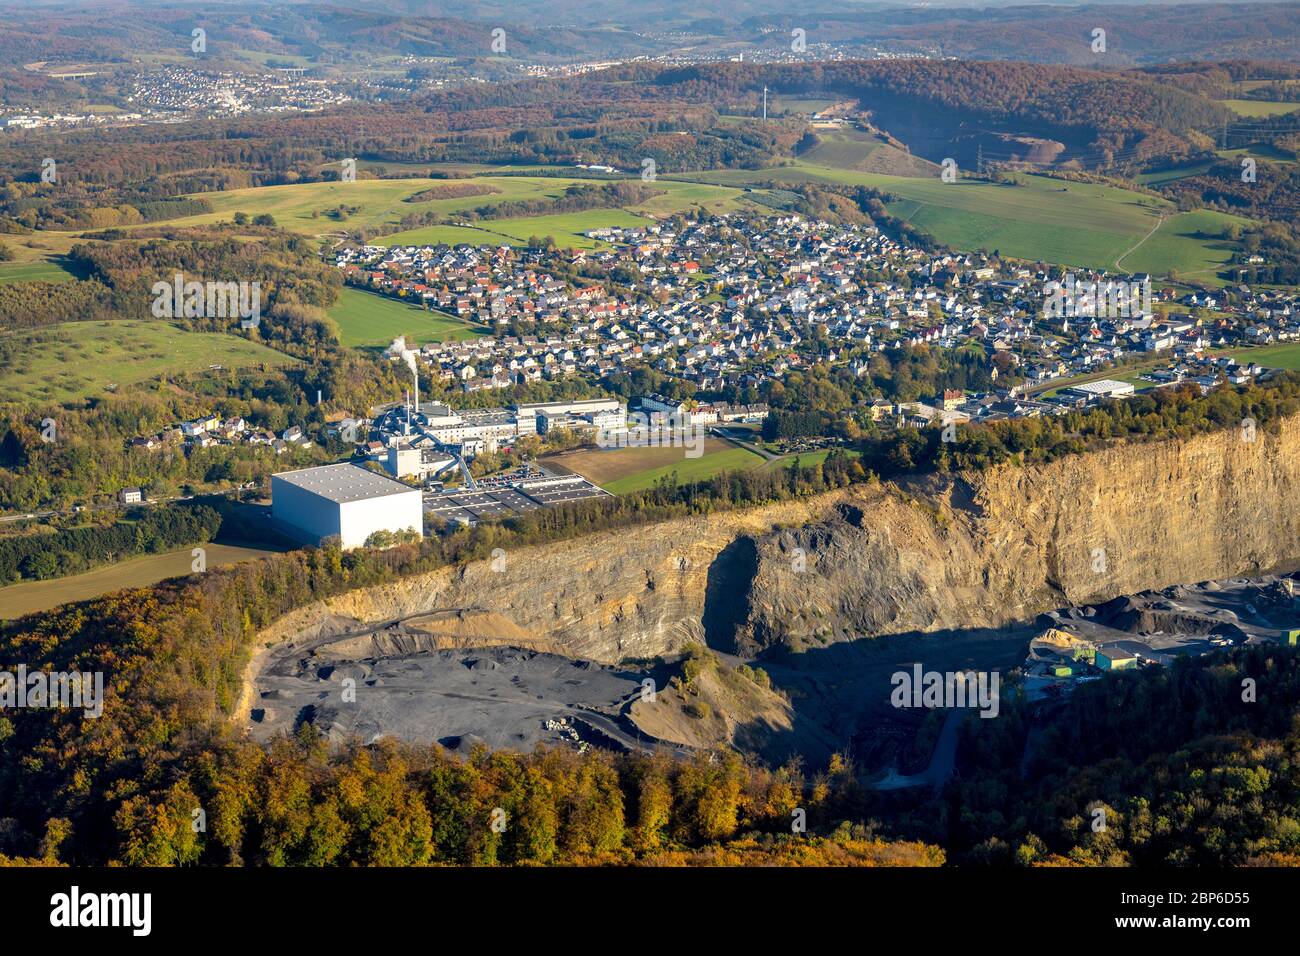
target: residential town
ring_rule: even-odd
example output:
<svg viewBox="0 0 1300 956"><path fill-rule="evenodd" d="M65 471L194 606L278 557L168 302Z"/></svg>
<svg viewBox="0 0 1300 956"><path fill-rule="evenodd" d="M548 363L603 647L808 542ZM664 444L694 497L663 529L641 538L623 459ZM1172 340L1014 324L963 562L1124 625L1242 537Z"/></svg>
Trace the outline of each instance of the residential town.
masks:
<svg viewBox="0 0 1300 956"><path fill-rule="evenodd" d="M1129 315L1089 315L1087 309L1044 309L1044 292L1061 278L1044 267L1008 265L992 255L931 253L898 242L871 228L832 225L789 215L762 219L718 217L594 231L605 246L591 251L468 246L343 246L333 255L348 284L422 303L427 309L477 326L485 335L409 348L400 337L386 353L391 362L408 362L413 373L405 402L334 413L318 435L295 423L276 431L211 414L130 440L130 448L265 446L276 453L335 440L396 478L440 488L445 480L475 488L469 462L510 449L525 436L544 446L566 432L582 444L629 429L629 411L682 428L756 426L769 418L768 390L817 365L866 385L869 398L853 411L868 428L938 427L1056 414L1155 388L1190 382L1205 392L1221 384L1243 384L1269 369L1237 349L1300 339L1300 295L1239 287L1226 294L1151 292L1153 306ZM969 356L976 372L965 387L924 388L924 383L871 385L886 359L916 345ZM486 405L475 393L576 377L605 397ZM1107 278L1083 272L1069 277L1071 289ZM804 433L805 448L843 439ZM620 378L635 384L620 397L607 388ZM743 442L751 433L730 432L724 437ZM1149 288L1148 275L1126 279ZM440 400L426 400L436 384Z"/></svg>
<svg viewBox="0 0 1300 956"><path fill-rule="evenodd" d="M1300 339L1300 294L1234 287L1229 295L1151 289L1149 309L1126 315L1053 315L1044 307L1045 289L1061 279L1061 270L1004 263L992 255L932 253L900 243L869 227L835 226L790 215L760 219L719 216L701 220L595 230L587 235L608 245L590 252L468 246L355 246L335 252L335 262L352 285L422 303L427 308L475 323L492 334L464 341L425 344L418 354L433 376L467 393L580 374L600 381L644 367L706 393L761 387L814 364L847 371L856 378L873 375L873 357L918 344L974 356L988 387L957 395L879 394L870 417L905 423L1014 417L1067 409L1120 394L1113 388L1059 389L1064 380L1132 367L1129 385L1145 388L1191 380L1206 389L1223 382L1240 383L1263 369L1216 351ZM1080 286L1113 278L1079 271ZM1137 274L1124 280L1150 288L1151 277Z"/></svg>
<svg viewBox="0 0 1300 956"><path fill-rule="evenodd" d="M170 66L160 69L143 72L135 79L125 99L140 108L147 121L194 116L232 116L248 113L312 111L348 102L350 97L331 88L325 80L301 76L301 71L286 70L265 74L234 72L211 72L184 67Z"/></svg>
<svg viewBox="0 0 1300 956"><path fill-rule="evenodd" d="M228 117L254 113L309 112L349 102L351 97L333 88L326 80L303 76L300 70L280 70L269 73L215 72L168 65L160 69L143 71L130 80L122 97L128 108L80 113L64 112L41 113L30 110L6 110L0 105L0 131L112 126L146 123L172 123L199 117ZM91 73L70 75L95 76Z"/></svg>

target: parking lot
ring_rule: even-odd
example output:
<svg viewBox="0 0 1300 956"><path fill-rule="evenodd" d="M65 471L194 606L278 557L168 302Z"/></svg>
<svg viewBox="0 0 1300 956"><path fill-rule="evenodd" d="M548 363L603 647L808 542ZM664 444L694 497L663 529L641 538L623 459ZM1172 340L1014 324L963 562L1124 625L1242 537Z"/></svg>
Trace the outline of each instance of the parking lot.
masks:
<svg viewBox="0 0 1300 956"><path fill-rule="evenodd" d="M579 475L549 476L539 474L508 483L484 481L478 490L459 489L426 493L424 497L425 511L446 521L473 524L483 520L499 519L574 502L610 497L609 493Z"/></svg>

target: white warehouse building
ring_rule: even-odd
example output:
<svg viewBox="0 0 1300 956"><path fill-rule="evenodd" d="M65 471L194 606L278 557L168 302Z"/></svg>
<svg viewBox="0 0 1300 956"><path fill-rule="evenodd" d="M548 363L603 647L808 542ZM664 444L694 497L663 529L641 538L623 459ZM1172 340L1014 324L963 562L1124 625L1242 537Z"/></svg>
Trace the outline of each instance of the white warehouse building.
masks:
<svg viewBox="0 0 1300 956"><path fill-rule="evenodd" d="M343 548L361 547L375 531L399 532L412 529L422 536L423 518L422 494L419 490L354 464L344 463L303 469L271 475L272 517L286 532L314 543L336 536Z"/></svg>

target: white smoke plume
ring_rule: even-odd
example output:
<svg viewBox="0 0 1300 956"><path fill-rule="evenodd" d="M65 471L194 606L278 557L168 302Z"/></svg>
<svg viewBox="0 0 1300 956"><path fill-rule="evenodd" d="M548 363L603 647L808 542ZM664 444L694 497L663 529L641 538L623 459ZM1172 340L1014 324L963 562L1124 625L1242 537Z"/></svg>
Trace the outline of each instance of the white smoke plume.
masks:
<svg viewBox="0 0 1300 956"><path fill-rule="evenodd" d="M406 364L413 374L418 375L418 368L416 358L418 352L407 348L404 336L397 336L386 351L386 355L399 356Z"/></svg>

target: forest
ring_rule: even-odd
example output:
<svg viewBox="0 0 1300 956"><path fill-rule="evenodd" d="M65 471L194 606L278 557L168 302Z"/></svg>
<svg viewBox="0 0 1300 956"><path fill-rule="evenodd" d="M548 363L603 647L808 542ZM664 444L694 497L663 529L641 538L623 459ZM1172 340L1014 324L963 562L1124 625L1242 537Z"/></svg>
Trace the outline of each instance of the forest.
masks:
<svg viewBox="0 0 1300 956"><path fill-rule="evenodd" d="M978 865L1127 866L1300 866L1300 777L1295 756L1300 749L1300 660L1294 648L1260 644L1124 674L1080 686L1043 721L1043 733L1022 779L1016 779L1031 720L1023 698L1004 694L1001 720L965 723L959 781L943 796L949 814L934 805L914 814L906 831L912 838L940 841L954 862Z"/></svg>
<svg viewBox="0 0 1300 956"><path fill-rule="evenodd" d="M211 540L221 527L221 515L212 507L187 504L160 504L130 510L109 524L86 524L53 530L49 533L7 534L0 536L0 584L23 578L40 580L78 573L102 564L119 561L142 554L154 553Z"/></svg>

